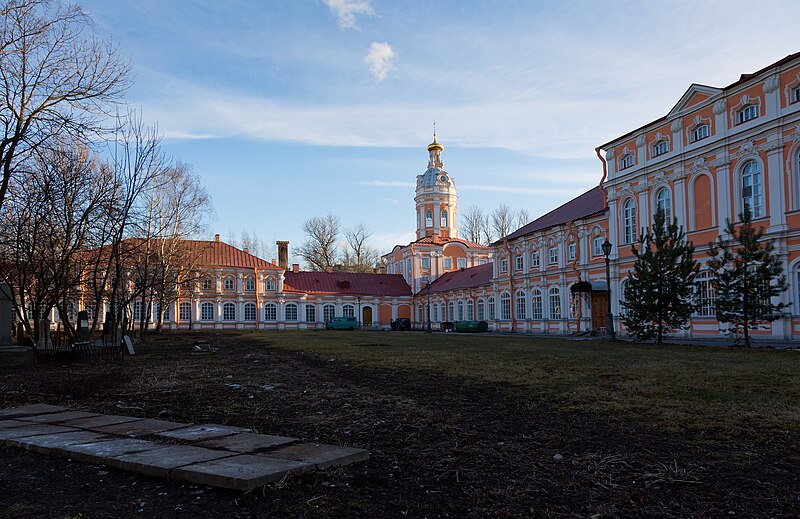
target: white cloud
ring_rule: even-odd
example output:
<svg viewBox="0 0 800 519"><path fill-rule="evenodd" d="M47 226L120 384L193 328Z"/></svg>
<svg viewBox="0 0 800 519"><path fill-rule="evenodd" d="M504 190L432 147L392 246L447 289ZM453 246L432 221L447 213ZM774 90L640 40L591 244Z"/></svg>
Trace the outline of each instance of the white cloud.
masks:
<svg viewBox="0 0 800 519"><path fill-rule="evenodd" d="M323 0L330 10L337 18L337 22L340 28L357 29L356 16L362 15L367 16L374 16L375 12L368 0Z"/></svg>
<svg viewBox="0 0 800 519"><path fill-rule="evenodd" d="M391 181L373 180L368 181L361 181L357 184L367 186L388 187L392 187L411 188L415 187L415 183L406 181Z"/></svg>
<svg viewBox="0 0 800 519"><path fill-rule="evenodd" d="M373 42L367 55L365 58L365 62L369 67L373 75L380 81L385 79L389 71L393 69L394 65L393 61L396 55L390 44L385 42Z"/></svg>

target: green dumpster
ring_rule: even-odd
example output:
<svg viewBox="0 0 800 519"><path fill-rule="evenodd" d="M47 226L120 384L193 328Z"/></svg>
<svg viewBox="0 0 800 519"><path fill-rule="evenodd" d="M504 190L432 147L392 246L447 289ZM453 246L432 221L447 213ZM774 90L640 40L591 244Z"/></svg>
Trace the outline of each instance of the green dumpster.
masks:
<svg viewBox="0 0 800 519"><path fill-rule="evenodd" d="M471 333L484 332L488 331L488 323L485 321L459 321L454 324L454 332Z"/></svg>

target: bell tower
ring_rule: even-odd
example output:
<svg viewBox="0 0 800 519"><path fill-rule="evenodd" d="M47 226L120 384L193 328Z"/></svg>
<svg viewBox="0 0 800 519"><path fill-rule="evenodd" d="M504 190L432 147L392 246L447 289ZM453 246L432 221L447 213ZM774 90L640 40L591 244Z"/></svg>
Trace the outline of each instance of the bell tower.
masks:
<svg viewBox="0 0 800 519"><path fill-rule="evenodd" d="M438 236L444 238L457 238L457 198L455 182L445 170L441 155L444 148L437 140L435 127L434 129L433 142L427 146L429 160L426 171L421 175L417 176L415 201L416 205L417 229L417 240L428 236Z"/></svg>

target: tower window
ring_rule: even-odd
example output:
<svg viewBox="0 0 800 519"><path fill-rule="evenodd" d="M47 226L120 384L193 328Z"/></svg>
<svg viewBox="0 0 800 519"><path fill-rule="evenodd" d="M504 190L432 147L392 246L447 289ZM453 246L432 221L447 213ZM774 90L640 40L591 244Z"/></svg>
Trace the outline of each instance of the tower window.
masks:
<svg viewBox="0 0 800 519"><path fill-rule="evenodd" d="M446 210L441 211L441 227L447 227L448 225L448 214Z"/></svg>
<svg viewBox="0 0 800 519"><path fill-rule="evenodd" d="M433 227L433 220L432 211L430 210L426 210L426 217L425 221L426 223L426 227Z"/></svg>

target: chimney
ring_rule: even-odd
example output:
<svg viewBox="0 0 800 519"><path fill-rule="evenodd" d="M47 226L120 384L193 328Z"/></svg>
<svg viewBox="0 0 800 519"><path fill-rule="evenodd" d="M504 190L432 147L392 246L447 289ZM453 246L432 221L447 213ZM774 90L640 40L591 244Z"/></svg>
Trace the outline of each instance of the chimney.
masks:
<svg viewBox="0 0 800 519"><path fill-rule="evenodd" d="M299 264L295 263L293 264L292 265L292 272L294 273L298 273L299 271Z"/></svg>
<svg viewBox="0 0 800 519"><path fill-rule="evenodd" d="M215 242L220 242L220 234L215 234Z"/></svg>
<svg viewBox="0 0 800 519"><path fill-rule="evenodd" d="M333 273L333 268L334 267L331 266L327 267L327 273Z"/></svg>
<svg viewBox="0 0 800 519"><path fill-rule="evenodd" d="M245 254L249 254L250 253L249 248L245 247L244 249L243 247L243 251Z"/></svg>
<svg viewBox="0 0 800 519"><path fill-rule="evenodd" d="M278 246L278 266L286 271L288 268L288 249L289 241L276 241L276 245Z"/></svg>
<svg viewBox="0 0 800 519"><path fill-rule="evenodd" d="M387 269L385 265L381 265L379 268L379 274L385 274L387 273Z"/></svg>

